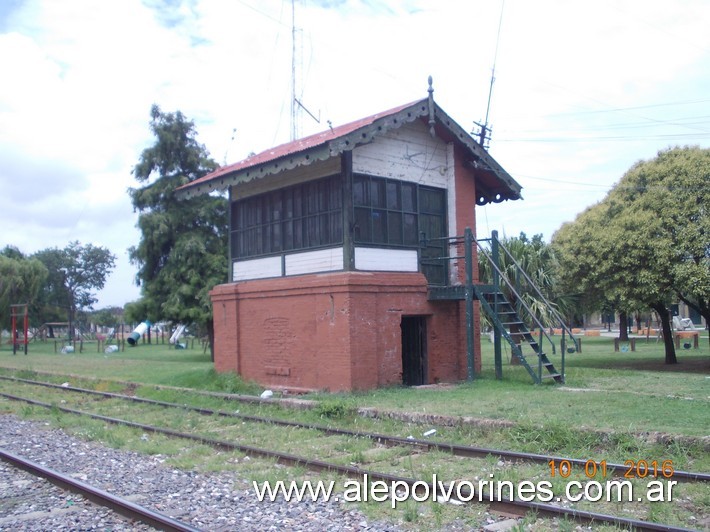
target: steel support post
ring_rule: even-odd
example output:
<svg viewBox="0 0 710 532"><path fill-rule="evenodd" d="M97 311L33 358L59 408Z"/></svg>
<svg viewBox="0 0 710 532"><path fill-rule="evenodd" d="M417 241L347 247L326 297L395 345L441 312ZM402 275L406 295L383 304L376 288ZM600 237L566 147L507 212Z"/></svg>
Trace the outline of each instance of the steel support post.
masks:
<svg viewBox="0 0 710 532"><path fill-rule="evenodd" d="M467 377L468 381L473 381L475 375L474 352L474 333L473 329L474 325L473 296L473 255L472 251L473 237L471 229L467 227L464 234L465 260L465 272L466 276L465 285L465 304L467 343Z"/></svg>
<svg viewBox="0 0 710 532"><path fill-rule="evenodd" d="M500 263L498 241L498 231L492 231L491 246L491 255L494 266L492 274L493 288L494 298L493 309L495 316L498 316L498 294L500 291L500 280L498 270L500 267ZM502 380L502 357L501 334L498 328L494 326L494 358L496 379Z"/></svg>

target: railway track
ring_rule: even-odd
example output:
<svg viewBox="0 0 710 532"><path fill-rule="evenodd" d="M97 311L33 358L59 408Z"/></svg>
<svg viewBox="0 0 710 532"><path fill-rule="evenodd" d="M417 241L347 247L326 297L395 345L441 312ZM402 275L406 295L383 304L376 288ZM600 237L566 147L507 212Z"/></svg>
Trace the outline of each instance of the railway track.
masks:
<svg viewBox="0 0 710 532"><path fill-rule="evenodd" d="M94 390L12 377L0 376L0 380L6 380L71 392L158 406L195 412L202 415L232 418L244 421L312 430L328 435L338 435L366 439L387 446L398 446L417 449L419 451L439 451L461 457L478 458L492 456L515 463L563 464L582 469L590 466L590 461L573 458L465 445L411 437L406 438L378 433L335 428L317 424L299 422L197 407L121 394ZM674 469L671 476L675 482L710 482L710 473L694 472ZM604 466L607 474L620 476L629 469L629 465L604 461Z"/></svg>
<svg viewBox="0 0 710 532"><path fill-rule="evenodd" d="M49 468L16 454L0 448L0 459L16 468L21 469L35 476L43 478L64 490L78 494L98 505L106 507L130 520L140 522L159 530L174 532L194 532L200 530L186 523L181 522L159 512L154 511L69 476Z"/></svg>
<svg viewBox="0 0 710 532"><path fill-rule="evenodd" d="M357 479L368 478L372 481L379 481L394 485L406 486L415 493L424 491L437 494L444 500L451 497L451 490L446 492L442 484L431 483L419 478L397 475L359 467L314 459L290 453L208 437L193 433L186 433L163 427L83 411L3 393L0 395L9 399L74 415L90 417L107 423L132 427L142 431L160 434L173 438L181 438L224 450L237 451L253 456L268 458L284 464L304 467L313 471L327 471ZM518 500L501 497L491 491L464 485L457 488L456 498L464 502L485 502L495 511L518 516L524 516L532 512L541 517L566 519L585 524L605 524L638 530L688 530L683 528L559 506L551 504ZM326 430L333 434L352 436L378 441L379 437L388 438L392 437L304 424L285 422L290 426L296 426L310 430ZM418 449L433 442L422 440L419 444L407 439L393 438L397 445L413 445ZM155 405L185 409L185 405L141 399ZM106 392L60 387L68 391L105 395ZM198 413L220 416L219 411L187 407ZM688 473L688 480L705 481L701 474ZM106 394L106 398L121 399L130 397L119 394ZM239 417L246 421L256 421L242 415L223 413L229 417ZM437 444L444 446L438 449L450 451L452 444ZM273 422L267 418L257 418L260 423ZM541 460L552 458L534 454Z"/></svg>

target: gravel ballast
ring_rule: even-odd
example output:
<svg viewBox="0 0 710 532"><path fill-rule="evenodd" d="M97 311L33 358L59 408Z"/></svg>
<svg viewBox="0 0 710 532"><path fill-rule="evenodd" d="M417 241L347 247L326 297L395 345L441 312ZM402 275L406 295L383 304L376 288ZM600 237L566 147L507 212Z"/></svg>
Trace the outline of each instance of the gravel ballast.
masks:
<svg viewBox="0 0 710 532"><path fill-rule="evenodd" d="M67 474L106 491L204 530L302 530L306 531L397 530L397 526L384 523L372 523L351 503L318 500L314 502L259 501L250 482L240 479L233 473L225 472L210 474L175 469L165 465L165 456L116 450L73 437L60 430L50 428L47 423L23 420L11 415L0 415L0 447L57 471ZM63 490L0 461L0 530L152 530L147 526L133 523L107 509L94 505L77 495Z"/></svg>

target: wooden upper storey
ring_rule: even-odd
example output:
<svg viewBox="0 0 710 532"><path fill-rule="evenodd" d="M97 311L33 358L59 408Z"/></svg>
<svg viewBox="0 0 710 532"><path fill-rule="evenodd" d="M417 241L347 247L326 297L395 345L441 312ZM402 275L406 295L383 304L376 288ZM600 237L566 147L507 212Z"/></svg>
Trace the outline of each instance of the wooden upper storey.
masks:
<svg viewBox="0 0 710 532"><path fill-rule="evenodd" d="M521 199L521 187L476 140L444 112L432 99L428 98L407 104L270 149L234 164L225 166L178 189L180 194L186 197L234 187L238 190L245 189L238 194L248 193L248 188L268 190L294 179L300 167L308 167L314 163L330 161L334 168L339 166L340 154L363 147L359 152L366 157L367 147L380 137L393 137L405 125L417 124L427 130L433 139L455 146L465 165L472 169L476 180L476 204L482 205L510 200ZM432 167L414 149L409 155L413 163Z"/></svg>

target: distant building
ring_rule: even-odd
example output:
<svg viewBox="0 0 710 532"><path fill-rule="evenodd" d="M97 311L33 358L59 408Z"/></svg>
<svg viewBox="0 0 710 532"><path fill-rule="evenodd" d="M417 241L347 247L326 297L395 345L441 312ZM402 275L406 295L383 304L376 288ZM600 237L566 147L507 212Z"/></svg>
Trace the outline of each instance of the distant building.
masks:
<svg viewBox="0 0 710 532"><path fill-rule="evenodd" d="M464 130L433 101L431 89L429 97L277 147L224 167L182 188L186 196L227 188L231 207L230 242L231 282L215 287L212 293L215 333L215 365L218 371L234 371L265 386L295 390L356 390L396 384L416 385L467 378L466 327L463 301L430 299L430 287L460 284L464 274L460 261L435 260L460 252L441 238L461 235L468 226L475 231L475 206L519 199L521 186ZM480 370L479 308L476 303L473 320L476 370Z"/></svg>

